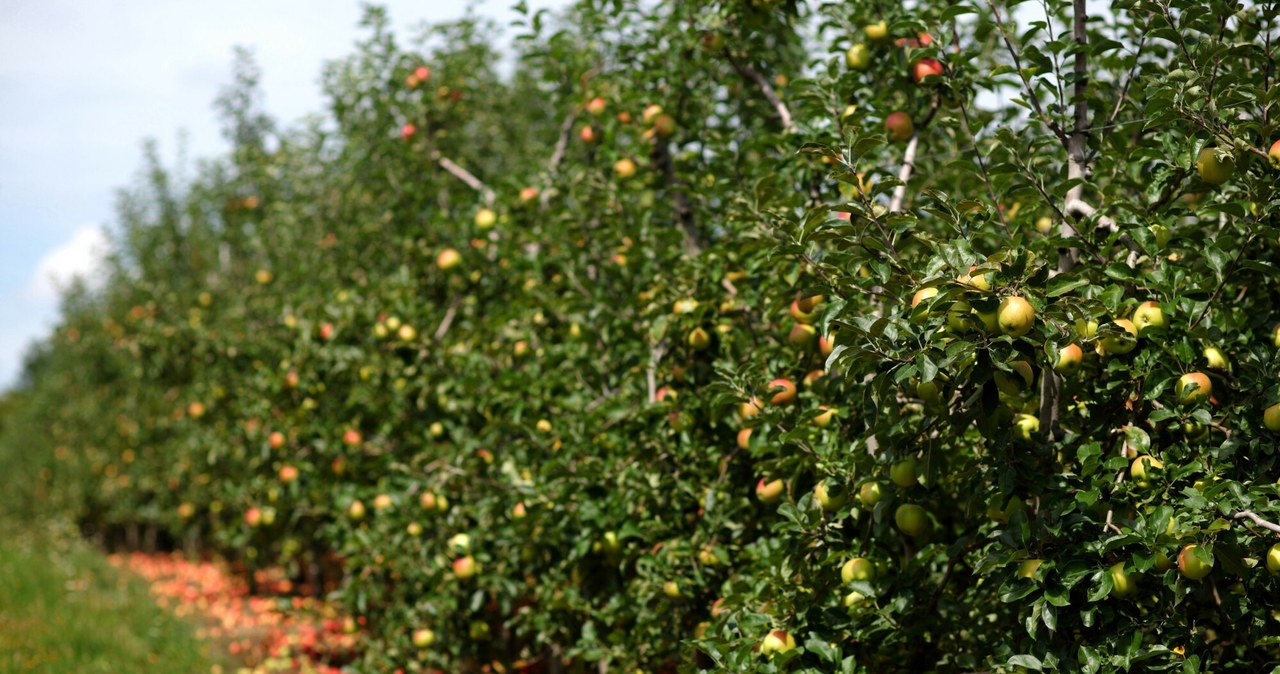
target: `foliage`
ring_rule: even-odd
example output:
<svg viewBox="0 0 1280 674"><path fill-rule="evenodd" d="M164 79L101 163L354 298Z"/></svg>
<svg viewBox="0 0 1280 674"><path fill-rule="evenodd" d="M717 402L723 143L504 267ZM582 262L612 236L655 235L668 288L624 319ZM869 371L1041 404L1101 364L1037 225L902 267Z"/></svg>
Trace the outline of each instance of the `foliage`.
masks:
<svg viewBox="0 0 1280 674"><path fill-rule="evenodd" d="M339 557L347 575L340 597L367 625L364 669L595 666L634 671L1266 671L1277 664L1275 580L1261 564L1278 531L1276 434L1263 426L1263 408L1279 401L1277 169L1266 153L1276 135L1276 8L1208 0L1123 1L1086 20L1083 4L809 3L766 0L660 4L582 0L560 17L525 14L512 75L501 75L490 26L471 20L430 29L414 48L402 48L373 8L358 52L325 68L326 113L284 132L257 110L252 63L238 65L238 87L219 100L235 150L179 182L150 153L138 186L123 196L112 279L102 292L69 295L62 323L28 368L21 418L4 457L43 462L24 492L97 533L144 525L260 562L312 565ZM909 139L889 141L883 120L897 110L915 121ZM1211 397L1177 393L1180 375L1207 372ZM1202 581L1180 575L1176 557L1185 554L1214 566ZM856 556L871 560L870 578L842 579L841 567ZM1235 166L1225 181L1199 156L1205 146ZM1080 347L1081 365L1054 369L1068 344ZM775 397L777 378L798 385L793 403ZM1009 297L1025 298L1035 315L1022 325ZM433 630L429 648L412 646L414 629ZM777 502L755 492L781 479ZM1136 339L1113 321L1134 318ZM1207 346L1228 359L1211 368Z"/></svg>

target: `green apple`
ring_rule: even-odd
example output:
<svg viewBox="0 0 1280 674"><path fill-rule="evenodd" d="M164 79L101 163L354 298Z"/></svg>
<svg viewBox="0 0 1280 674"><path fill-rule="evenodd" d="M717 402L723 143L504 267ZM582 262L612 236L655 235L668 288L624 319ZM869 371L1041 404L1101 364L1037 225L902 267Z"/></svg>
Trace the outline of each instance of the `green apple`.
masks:
<svg viewBox="0 0 1280 674"><path fill-rule="evenodd" d="M1276 403L1266 408L1263 414L1263 424L1269 430L1275 432L1280 432L1280 403Z"/></svg>
<svg viewBox="0 0 1280 674"><path fill-rule="evenodd" d="M1223 352L1216 347L1212 346L1204 347L1203 355L1209 368L1224 370L1229 370L1230 366L1229 362Z"/></svg>
<svg viewBox="0 0 1280 674"><path fill-rule="evenodd" d="M1148 455L1143 455L1134 459L1130 468L1130 475L1136 486L1143 489L1150 489L1152 477L1151 471L1163 471L1165 464L1155 457Z"/></svg>
<svg viewBox="0 0 1280 674"><path fill-rule="evenodd" d="M707 348L710 344L710 335L701 327L696 327L690 331L687 337L687 345L694 350L702 350Z"/></svg>
<svg viewBox="0 0 1280 674"><path fill-rule="evenodd" d="M931 527L927 511L920 505L906 503L899 506L895 512L895 523L902 532L913 537L920 536L928 532Z"/></svg>
<svg viewBox="0 0 1280 674"><path fill-rule="evenodd" d="M893 483L898 486L905 489L917 485L917 460L913 457L909 457L891 466L890 472L890 478Z"/></svg>
<svg viewBox="0 0 1280 674"><path fill-rule="evenodd" d="M476 227L483 230L491 228L497 223L497 216L495 212L487 208L479 210L476 214L474 220Z"/></svg>
<svg viewBox="0 0 1280 674"><path fill-rule="evenodd" d="M1136 576L1132 576L1125 571L1125 562L1120 562L1113 565L1109 568L1109 572L1112 582L1112 595L1121 598L1125 598L1130 596L1136 591L1137 580Z"/></svg>
<svg viewBox="0 0 1280 674"><path fill-rule="evenodd" d="M1035 312L1031 304L1021 297L1016 295L1007 297L1001 302L997 316L998 323L1002 333L1016 337L1025 335L1032 329L1035 319Z"/></svg>
<svg viewBox="0 0 1280 674"><path fill-rule="evenodd" d="M796 648L796 643L794 637L784 630L771 630L763 640L760 647L760 652L768 657L777 654L785 653Z"/></svg>
<svg viewBox="0 0 1280 674"><path fill-rule="evenodd" d="M1014 436L1018 439L1024 441L1030 441L1034 435L1038 433L1040 429L1040 422L1037 416L1029 414L1021 413L1016 416L1014 420Z"/></svg>
<svg viewBox="0 0 1280 674"><path fill-rule="evenodd" d="M880 484L874 481L863 482L859 489L858 496L861 505L866 509L872 509L882 499L882 490Z"/></svg>
<svg viewBox="0 0 1280 674"><path fill-rule="evenodd" d="M868 39L877 42L886 39L888 35L888 23L883 20L876 23L865 26L864 31Z"/></svg>
<svg viewBox="0 0 1280 674"><path fill-rule="evenodd" d="M1209 398L1212 392L1212 384L1207 375L1200 372L1193 372L1182 375L1174 388L1179 402L1186 404L1192 404Z"/></svg>
<svg viewBox="0 0 1280 674"><path fill-rule="evenodd" d="M1018 569L1017 576L1028 579L1034 579L1038 570L1043 563L1043 559L1027 559L1021 562Z"/></svg>
<svg viewBox="0 0 1280 674"><path fill-rule="evenodd" d="M841 569L841 578L844 583L848 583L858 581L871 581L875 579L876 571L874 564L868 559L861 557L856 557L846 562Z"/></svg>
<svg viewBox="0 0 1280 674"><path fill-rule="evenodd" d="M835 418L836 410L827 406L823 405L819 407L820 412L812 418L812 423L820 428L825 428L829 426Z"/></svg>
<svg viewBox="0 0 1280 674"><path fill-rule="evenodd" d="M675 599L682 598L682 593L681 588L678 582L673 580L664 582L663 587L663 592L668 598Z"/></svg>
<svg viewBox="0 0 1280 674"><path fill-rule="evenodd" d="M468 534L464 533L459 533L450 538L446 545L452 554L467 554L470 550L470 538Z"/></svg>
<svg viewBox="0 0 1280 674"><path fill-rule="evenodd" d="M1272 331L1272 343L1276 348L1280 348L1280 323L1277 323Z"/></svg>
<svg viewBox="0 0 1280 674"><path fill-rule="evenodd" d="M988 506L986 513L988 517L994 521L1001 523L1007 523L1013 514L1024 509L1026 505L1021 498L1015 495L1008 499L1007 503L1001 506L1001 500L999 496L995 497Z"/></svg>
<svg viewBox="0 0 1280 674"><path fill-rule="evenodd" d="M360 500L355 500L350 505L348 509L348 516L353 520L360 521L366 516L366 508Z"/></svg>
<svg viewBox="0 0 1280 674"><path fill-rule="evenodd" d="M1001 370L995 370L993 376L997 389L1009 396L1016 396L1021 395L1023 391L1031 388L1034 383L1034 372L1029 362L1020 360L1009 364L1015 374L1011 375Z"/></svg>
<svg viewBox="0 0 1280 674"><path fill-rule="evenodd" d="M1220 185L1230 179L1234 171L1235 165L1234 158L1229 156L1219 159L1216 147L1210 146L1202 149L1199 154L1196 163L1196 168L1202 180L1213 185Z"/></svg>
<svg viewBox="0 0 1280 674"><path fill-rule="evenodd" d="M1265 562L1266 568L1273 574L1280 574L1280 543L1276 543L1269 548Z"/></svg>
<svg viewBox="0 0 1280 674"><path fill-rule="evenodd" d="M867 596L857 591L851 591L842 598L842 605L847 609L853 609L864 604L868 598Z"/></svg>
<svg viewBox="0 0 1280 674"><path fill-rule="evenodd" d="M1193 580L1200 580L1208 576L1212 569L1214 559L1210 556L1208 564L1202 561L1192 552L1199 546L1192 544L1183 548L1178 557L1178 566L1181 573L1187 578Z"/></svg>
<svg viewBox="0 0 1280 674"><path fill-rule="evenodd" d="M870 65L870 53L866 45L862 43L856 43L846 53L846 63L849 68L856 70L866 70Z"/></svg>
<svg viewBox="0 0 1280 674"><path fill-rule="evenodd" d="M965 301L961 300L953 303L949 308L947 314L947 324L950 329L955 332L966 332L973 328L972 315L973 311L971 305Z"/></svg>
<svg viewBox="0 0 1280 674"><path fill-rule="evenodd" d="M1135 325L1129 319L1118 319L1111 324L1123 332L1116 334L1109 334L1101 339L1096 348L1099 355L1122 355L1130 353L1136 347L1138 331Z"/></svg>
<svg viewBox="0 0 1280 674"><path fill-rule="evenodd" d="M1133 314L1132 321L1138 330L1139 336L1148 328L1162 328L1166 326L1166 320L1160 304L1154 301L1148 301L1139 305Z"/></svg>
<svg viewBox="0 0 1280 674"><path fill-rule="evenodd" d="M844 496L840 494L832 495L829 491L825 481L821 481L816 484L814 488L814 499L824 511L833 511L838 509L843 505L845 500Z"/></svg>
<svg viewBox="0 0 1280 674"><path fill-rule="evenodd" d="M937 380L932 380L934 381L918 383L915 390L916 396L922 400L927 406L935 408L942 406L943 400L940 388Z"/></svg>

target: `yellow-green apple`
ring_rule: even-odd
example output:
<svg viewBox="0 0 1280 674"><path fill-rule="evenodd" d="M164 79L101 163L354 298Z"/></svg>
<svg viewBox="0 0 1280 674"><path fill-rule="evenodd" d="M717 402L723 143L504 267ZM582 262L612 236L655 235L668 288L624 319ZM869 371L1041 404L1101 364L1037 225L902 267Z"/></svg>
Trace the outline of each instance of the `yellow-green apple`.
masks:
<svg viewBox="0 0 1280 674"><path fill-rule="evenodd" d="M788 336L788 342L793 346L800 348L806 347L813 343L816 337L816 330L814 326L803 323L798 323L793 327Z"/></svg>
<svg viewBox="0 0 1280 674"><path fill-rule="evenodd" d="M894 519L897 526L903 533L913 537L925 534L930 528L930 523L927 512L921 505L905 503L896 508Z"/></svg>
<svg viewBox="0 0 1280 674"><path fill-rule="evenodd" d="M741 419L745 421L759 414L763 408L763 404L757 397L753 397L748 401L744 402L739 405L738 413Z"/></svg>
<svg viewBox="0 0 1280 674"><path fill-rule="evenodd" d="M461 580L465 580L474 576L478 570L478 564L472 556L468 555L457 559L452 563L452 568L454 576Z"/></svg>
<svg viewBox="0 0 1280 674"><path fill-rule="evenodd" d="M1021 297L1016 295L1007 297L1001 302L998 312L998 323L1002 333L1016 337L1025 335L1032 329L1035 319L1035 311L1031 304Z"/></svg>
<svg viewBox="0 0 1280 674"><path fill-rule="evenodd" d="M962 285L985 292L991 290L990 272L986 272L978 274L971 273L978 267L974 265L969 267L969 273L963 274L957 277L957 282Z"/></svg>
<svg viewBox="0 0 1280 674"><path fill-rule="evenodd" d="M784 482L780 479L776 479L771 481L761 478L756 487L756 493L758 498L762 503L769 504L775 503L781 499L784 489Z"/></svg>
<svg viewBox="0 0 1280 674"><path fill-rule="evenodd" d="M1020 395L1023 391L1031 388L1034 383L1034 371L1028 361L1020 360L1009 364L1013 371L1012 375L997 369L992 376L998 389L1007 395L1012 396Z"/></svg>
<svg viewBox="0 0 1280 674"><path fill-rule="evenodd" d="M1265 563L1267 570L1273 574L1280 574L1280 543L1276 543L1271 546L1267 553Z"/></svg>
<svg viewBox="0 0 1280 674"><path fill-rule="evenodd" d="M813 417L812 422L817 426L821 428L828 427L834 419L836 410L827 406L823 405L819 407L819 413Z"/></svg>
<svg viewBox="0 0 1280 674"><path fill-rule="evenodd" d="M669 598L676 599L682 596L681 588L678 582L673 580L670 580L663 583L663 593Z"/></svg>
<svg viewBox="0 0 1280 674"><path fill-rule="evenodd" d="M1276 403L1271 405L1264 410L1263 417L1263 424L1269 430L1275 432L1280 432L1280 403Z"/></svg>
<svg viewBox="0 0 1280 674"><path fill-rule="evenodd" d="M1272 330L1272 343L1276 348L1280 348L1280 323L1277 323Z"/></svg>
<svg viewBox="0 0 1280 674"><path fill-rule="evenodd" d="M632 177L636 173L637 167L634 161L629 158L623 158L614 163L614 173L618 178L625 179Z"/></svg>
<svg viewBox="0 0 1280 674"><path fill-rule="evenodd" d="M1160 304L1154 301L1148 301L1141 304L1135 309L1132 320L1140 335L1149 328L1162 328L1166 326L1165 316Z"/></svg>
<svg viewBox="0 0 1280 674"><path fill-rule="evenodd" d="M1081 339L1086 340L1092 339L1096 336L1099 326L1097 320L1087 319L1077 319L1074 326L1077 334Z"/></svg>
<svg viewBox="0 0 1280 674"><path fill-rule="evenodd" d="M927 288L922 288L915 292L912 298L911 303L912 308L915 308L925 301L937 296L939 293L939 289L935 287L925 287Z"/></svg>
<svg viewBox="0 0 1280 674"><path fill-rule="evenodd" d="M796 648L796 643L794 637L784 630L771 630L763 640L760 647L760 652L767 656L785 653Z"/></svg>
<svg viewBox="0 0 1280 674"><path fill-rule="evenodd" d="M1178 556L1178 567L1183 576L1192 580L1200 580L1208 576L1212 569L1213 563L1212 555L1207 563L1199 559L1194 552L1198 545L1192 544L1183 548Z"/></svg>
<svg viewBox="0 0 1280 674"><path fill-rule="evenodd" d="M413 326L405 324L401 326L397 332L397 337L403 342L411 342L415 340L417 336L416 330Z"/></svg>
<svg viewBox="0 0 1280 674"><path fill-rule="evenodd" d="M1151 487L1151 481L1153 476L1151 471L1163 471L1164 467L1164 463L1155 457L1148 455L1143 455L1134 459L1130 468L1130 475L1136 486L1143 489L1147 489Z"/></svg>
<svg viewBox="0 0 1280 674"><path fill-rule="evenodd" d="M1012 495L1009 499L1002 507L1001 502L999 495L992 499L986 511L987 516L994 521L1001 523L1007 523L1014 513L1024 509L1025 505L1022 499L1016 495Z"/></svg>
<svg viewBox="0 0 1280 674"><path fill-rule="evenodd" d="M911 137L914 132L914 126L912 120L906 113L899 111L895 111L887 116L884 121L885 128L888 133L890 138L897 141L902 141Z"/></svg>
<svg viewBox="0 0 1280 674"><path fill-rule="evenodd" d="M1020 577L1028 579L1034 579L1038 570L1043 563L1043 559L1034 558L1025 560L1020 563L1017 574Z"/></svg>
<svg viewBox="0 0 1280 674"><path fill-rule="evenodd" d="M1057 360L1054 366L1055 371L1064 374L1070 374L1076 372L1082 366L1083 353L1079 345L1072 343L1060 348Z"/></svg>
<svg viewBox="0 0 1280 674"><path fill-rule="evenodd" d="M406 527L406 533L410 536L415 537L422 536L423 528L419 522L410 522Z"/></svg>
<svg viewBox="0 0 1280 674"><path fill-rule="evenodd" d="M722 562L710 547L705 547L698 552L698 562L706 566L718 566Z"/></svg>
<svg viewBox="0 0 1280 674"><path fill-rule="evenodd" d="M881 41L887 38L888 34L888 23L883 20L876 23L864 26L864 32L868 39L874 41Z"/></svg>
<svg viewBox="0 0 1280 674"><path fill-rule="evenodd" d="M847 609L852 609L857 607L866 602L868 598L860 592L856 591L851 591L842 598L842 605Z"/></svg>
<svg viewBox="0 0 1280 674"><path fill-rule="evenodd" d="M768 389L772 391L777 390L770 399L770 404L775 405L784 405L789 404L795 401L797 396L797 390L795 384L787 378L778 378L769 382Z"/></svg>
<svg viewBox="0 0 1280 674"><path fill-rule="evenodd" d="M894 464L890 469L890 480L896 485L902 488L909 488L917 485L917 463L915 457L909 457Z"/></svg>
<svg viewBox="0 0 1280 674"><path fill-rule="evenodd" d="M843 494L831 494L825 481L819 481L814 488L814 499L824 511L833 511L838 509L844 504L845 499Z"/></svg>
<svg viewBox="0 0 1280 674"><path fill-rule="evenodd" d="M707 348L710 344L710 335L701 327L696 327L687 335L687 342L690 347L695 350L702 350Z"/></svg>
<svg viewBox="0 0 1280 674"><path fill-rule="evenodd" d="M753 429L749 428L744 428L739 430L737 437L737 445L739 449L746 450L750 449L750 440Z"/></svg>
<svg viewBox="0 0 1280 674"><path fill-rule="evenodd" d="M871 64L870 53L866 45L862 43L857 43L848 49L845 55L846 59L846 63L849 68L856 70L866 70Z"/></svg>
<svg viewBox="0 0 1280 674"><path fill-rule="evenodd" d="M1040 428L1040 422L1037 416L1023 413L1016 416L1014 422L1014 436L1018 439L1024 441L1030 441L1033 436L1039 432Z"/></svg>
<svg viewBox="0 0 1280 674"><path fill-rule="evenodd" d="M1210 146L1202 149L1199 154L1196 163L1196 168L1202 180L1213 185L1220 185L1230 179L1234 171L1235 165L1234 159L1229 156L1223 159L1219 159L1216 147Z"/></svg>
<svg viewBox="0 0 1280 674"><path fill-rule="evenodd" d="M1096 349L1099 355L1123 355L1132 351L1136 346L1136 339L1138 331L1135 325L1128 319L1118 319L1111 324L1122 332L1113 332L1103 337L1098 343Z"/></svg>
<svg viewBox="0 0 1280 674"><path fill-rule="evenodd" d="M1212 392L1212 385L1208 376L1200 372L1193 372L1182 375L1175 386L1175 392L1180 403L1189 404L1208 399Z"/></svg>
<svg viewBox="0 0 1280 674"><path fill-rule="evenodd" d="M882 499L882 490L880 484L874 481L863 482L859 489L858 496L861 505L866 509L872 509Z"/></svg>
<svg viewBox="0 0 1280 674"><path fill-rule="evenodd" d="M876 573L875 565L868 559L861 557L856 557L847 561L843 566L841 570L841 578L844 583L848 583L858 581L870 581L874 580Z"/></svg>
<svg viewBox="0 0 1280 674"><path fill-rule="evenodd" d="M1224 353L1216 347L1212 346L1204 347L1203 354L1208 367L1216 369L1225 370L1230 369L1230 364Z"/></svg>
<svg viewBox="0 0 1280 674"><path fill-rule="evenodd" d="M971 318L973 311L971 305L963 299L952 303L947 312L947 323L949 328L955 332L965 332L971 329L973 325Z"/></svg>
<svg viewBox="0 0 1280 674"><path fill-rule="evenodd" d="M921 382L917 384L915 390L916 396L922 400L924 404L932 408L942 407L943 399L941 388L937 379L927 382Z"/></svg>
<svg viewBox="0 0 1280 674"><path fill-rule="evenodd" d="M414 647L420 649L425 649L429 647L434 643L435 635L433 630L423 628L414 630L411 637Z"/></svg>
<svg viewBox="0 0 1280 674"><path fill-rule="evenodd" d="M497 215L492 209L484 208L478 211L474 217L475 225L480 229L488 229L494 226L497 221Z"/></svg>
<svg viewBox="0 0 1280 674"><path fill-rule="evenodd" d="M1124 562L1120 562L1113 565L1109 569L1109 574L1112 581L1112 590L1111 594L1119 598L1125 598L1130 596L1136 591L1137 579L1126 572Z"/></svg>
<svg viewBox="0 0 1280 674"><path fill-rule="evenodd" d="M366 509L361 500L355 500L348 506L348 515L350 519L358 521L364 518L366 514Z"/></svg>
<svg viewBox="0 0 1280 674"><path fill-rule="evenodd" d="M469 535L465 533L459 533L451 537L447 543L448 548L451 553L457 555L465 554L470 551L471 543Z"/></svg>
<svg viewBox="0 0 1280 674"><path fill-rule="evenodd" d="M392 498L387 494L379 494L374 497L373 505L375 509L379 511L389 509L393 504Z"/></svg>

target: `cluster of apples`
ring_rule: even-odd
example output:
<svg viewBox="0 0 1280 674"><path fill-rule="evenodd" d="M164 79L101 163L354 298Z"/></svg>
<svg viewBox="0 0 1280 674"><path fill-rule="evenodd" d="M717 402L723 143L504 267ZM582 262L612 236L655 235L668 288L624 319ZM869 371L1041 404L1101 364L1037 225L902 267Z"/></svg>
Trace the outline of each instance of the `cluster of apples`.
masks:
<svg viewBox="0 0 1280 674"><path fill-rule="evenodd" d="M845 53L846 64L852 71L867 71L872 63L872 47L887 41L889 32L887 22L880 21L864 27L865 41L855 42ZM942 77L945 72L943 64L936 59L929 57L910 59L909 78L918 85L928 84L934 78ZM915 132L914 122L908 113L901 111L893 111L884 118L884 126L890 138L896 141L904 141L910 138ZM934 41L931 35L921 32L916 38L900 38L895 41L895 46L906 49L909 56L911 50L931 45Z"/></svg>

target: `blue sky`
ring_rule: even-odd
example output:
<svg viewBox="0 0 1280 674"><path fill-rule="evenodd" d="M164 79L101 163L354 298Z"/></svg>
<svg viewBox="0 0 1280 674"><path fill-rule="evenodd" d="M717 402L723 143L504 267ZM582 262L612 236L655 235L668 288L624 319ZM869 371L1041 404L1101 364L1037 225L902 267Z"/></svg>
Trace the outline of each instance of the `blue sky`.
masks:
<svg viewBox="0 0 1280 674"><path fill-rule="evenodd" d="M266 107L276 119L286 123L322 109L318 81L323 61L348 54L359 34L360 3L350 0L221 0L213 2L162 0L0 0L0 391L14 384L28 343L47 333L57 318L57 286L74 274L92 274L95 258L103 243L102 228L112 222L115 190L128 184L140 164L142 139L155 138L167 163L173 163L183 133L190 158L216 155L225 148L211 102L229 81L233 46L251 47L262 70ZM472 5L477 13L509 22L515 0L383 0L403 41L411 37L422 22L462 17ZM531 9L565 6L568 0L530 0Z"/></svg>

